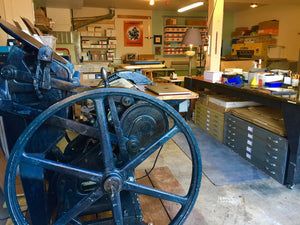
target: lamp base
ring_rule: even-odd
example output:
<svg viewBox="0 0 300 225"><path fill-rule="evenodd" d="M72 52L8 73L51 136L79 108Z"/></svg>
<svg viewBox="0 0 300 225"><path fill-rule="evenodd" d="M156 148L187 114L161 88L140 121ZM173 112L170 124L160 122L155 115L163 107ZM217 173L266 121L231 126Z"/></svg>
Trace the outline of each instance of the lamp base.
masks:
<svg viewBox="0 0 300 225"><path fill-rule="evenodd" d="M186 55L190 57L191 57L195 55L195 51L186 51Z"/></svg>

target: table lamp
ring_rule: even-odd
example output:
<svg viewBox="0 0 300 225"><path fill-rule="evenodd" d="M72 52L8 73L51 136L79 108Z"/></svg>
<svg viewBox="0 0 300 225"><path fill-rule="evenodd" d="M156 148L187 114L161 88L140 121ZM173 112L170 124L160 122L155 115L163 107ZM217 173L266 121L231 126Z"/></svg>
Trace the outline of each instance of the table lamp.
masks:
<svg viewBox="0 0 300 225"><path fill-rule="evenodd" d="M189 58L189 69L188 76L191 76L192 58L195 54L195 51L192 50L193 46L197 46L202 45L202 41L201 36L199 29L191 28L186 31L186 32L183 39L182 44L187 45L189 45L190 48L189 51L186 51L186 54Z"/></svg>

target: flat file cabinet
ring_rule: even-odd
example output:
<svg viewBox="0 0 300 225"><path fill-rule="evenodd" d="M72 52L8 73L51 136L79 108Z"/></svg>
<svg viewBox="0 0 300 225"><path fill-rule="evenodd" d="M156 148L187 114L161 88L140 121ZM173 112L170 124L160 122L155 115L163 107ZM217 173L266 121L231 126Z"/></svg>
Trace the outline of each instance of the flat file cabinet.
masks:
<svg viewBox="0 0 300 225"><path fill-rule="evenodd" d="M263 171L275 179L279 182L283 184L285 183L286 164L287 159L288 145L287 139L281 136L249 122L230 114L231 113L225 113L224 130L224 144L231 148L231 149L250 162L255 166Z"/></svg>
<svg viewBox="0 0 300 225"><path fill-rule="evenodd" d="M209 107L209 106L199 103L201 102L196 102L195 107L195 123L196 125L204 130L218 140L218 141L223 142L223 138L224 134L223 135L224 127L224 113L222 113Z"/></svg>

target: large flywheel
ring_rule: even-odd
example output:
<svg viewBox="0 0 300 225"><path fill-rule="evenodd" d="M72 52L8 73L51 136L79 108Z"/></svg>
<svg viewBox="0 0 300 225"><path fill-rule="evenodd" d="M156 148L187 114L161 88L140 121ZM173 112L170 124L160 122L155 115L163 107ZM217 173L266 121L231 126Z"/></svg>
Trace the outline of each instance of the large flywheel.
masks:
<svg viewBox="0 0 300 225"><path fill-rule="evenodd" d="M31 224L36 225L61 224L113 224L122 225L147 224L152 222L147 219L146 212L147 208L143 203L142 198L147 197L176 205L178 209L175 215L171 216L168 224L183 224L191 210L196 200L200 186L202 173L200 153L195 139L185 120L171 107L163 101L139 91L120 88L103 88L76 94L56 103L40 114L26 129L19 138L10 156L6 171L5 184L6 201L11 217L15 224ZM151 177L153 170L159 167L168 167L175 178L182 175L187 179L181 185L184 191L180 193L176 193L158 185L150 185L140 182L143 177ZM185 139L186 147L189 151L190 158L184 169L180 169L182 159L188 157L180 149L176 151L177 147L172 140L175 135L180 135ZM16 180L20 175L28 208L27 212L22 211L16 193ZM69 119L66 112L76 104L80 105L83 116L79 119ZM167 159L170 154L178 154L178 161L168 162ZM141 171L145 171L145 175L138 175ZM62 139L68 140L62 145ZM167 177L162 177L165 183Z"/></svg>

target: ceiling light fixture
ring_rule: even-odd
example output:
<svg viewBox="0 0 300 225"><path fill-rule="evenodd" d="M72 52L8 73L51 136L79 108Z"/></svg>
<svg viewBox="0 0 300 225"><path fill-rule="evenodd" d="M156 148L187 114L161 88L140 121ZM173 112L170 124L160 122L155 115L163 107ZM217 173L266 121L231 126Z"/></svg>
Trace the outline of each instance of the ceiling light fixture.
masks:
<svg viewBox="0 0 300 225"><path fill-rule="evenodd" d="M189 5L185 7L181 8L176 11L180 12L183 12L199 6L201 6L205 3L201 2L196 2L196 3Z"/></svg>
<svg viewBox="0 0 300 225"><path fill-rule="evenodd" d="M149 4L152 6L154 5L154 0L150 0Z"/></svg>
<svg viewBox="0 0 300 225"><path fill-rule="evenodd" d="M250 6L252 8L257 8L258 6L258 4L256 3L251 3Z"/></svg>

